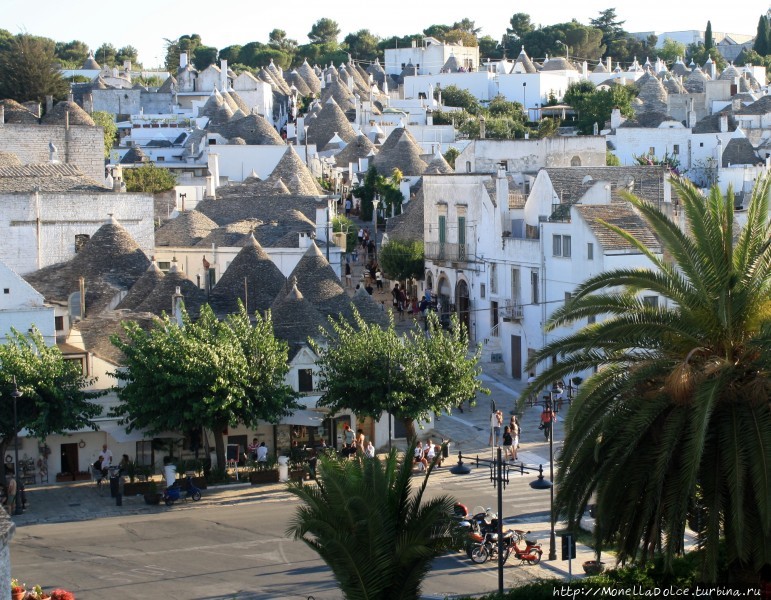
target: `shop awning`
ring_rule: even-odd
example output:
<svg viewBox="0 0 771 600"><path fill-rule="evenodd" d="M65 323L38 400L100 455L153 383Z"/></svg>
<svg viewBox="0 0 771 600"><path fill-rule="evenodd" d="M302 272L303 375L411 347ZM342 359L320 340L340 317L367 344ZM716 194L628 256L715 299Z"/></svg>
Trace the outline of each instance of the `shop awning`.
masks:
<svg viewBox="0 0 771 600"><path fill-rule="evenodd" d="M318 411L298 409L292 415L284 417L280 420L278 424L282 425L292 425L316 427L320 427L323 421L327 416L323 413Z"/></svg>

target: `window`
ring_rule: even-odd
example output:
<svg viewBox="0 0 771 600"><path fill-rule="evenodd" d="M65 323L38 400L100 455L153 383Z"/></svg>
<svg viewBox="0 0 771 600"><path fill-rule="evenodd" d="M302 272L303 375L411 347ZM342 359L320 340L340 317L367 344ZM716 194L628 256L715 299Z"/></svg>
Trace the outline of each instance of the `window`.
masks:
<svg viewBox="0 0 771 600"><path fill-rule="evenodd" d="M496 263L490 263L490 290L491 294L498 294L497 277L497 267Z"/></svg>
<svg viewBox="0 0 771 600"><path fill-rule="evenodd" d="M163 156L156 156L155 160L157 161L155 162L165 162L165 157Z"/></svg>
<svg viewBox="0 0 771 600"><path fill-rule="evenodd" d="M63 331L64 329L64 317L62 316L55 316L55 330L58 331Z"/></svg>
<svg viewBox="0 0 771 600"><path fill-rule="evenodd" d="M654 148L653 146L649 148L649 150L648 154L652 156L656 155L655 154L655 146Z"/></svg>
<svg viewBox="0 0 771 600"><path fill-rule="evenodd" d="M8 294L10 293L10 289L8 288L4 288L4 294Z"/></svg>
<svg viewBox="0 0 771 600"><path fill-rule="evenodd" d="M531 304L539 304L539 282L538 271L531 271Z"/></svg>
<svg viewBox="0 0 771 600"><path fill-rule="evenodd" d="M471 173L472 171L471 163L472 162L468 161L466 163L466 171L467 173Z"/></svg>
<svg viewBox="0 0 771 600"><path fill-rule="evenodd" d="M553 235L553 256L558 257L571 257L571 236L567 235Z"/></svg>
<svg viewBox="0 0 771 600"><path fill-rule="evenodd" d="M594 248L593 243L589 242L591 243L587 243L587 259L589 260L593 260L594 256Z"/></svg>
<svg viewBox="0 0 771 600"><path fill-rule="evenodd" d="M657 308L658 306L658 296L644 296L643 299L643 303L647 306L653 308Z"/></svg>
<svg viewBox="0 0 771 600"><path fill-rule="evenodd" d="M704 148L702 147L704 147L704 142L700 142L700 147Z"/></svg>
<svg viewBox="0 0 771 600"><path fill-rule="evenodd" d="M136 441L135 461L138 466L152 466L154 463L154 459L152 445L152 441Z"/></svg>
<svg viewBox="0 0 771 600"><path fill-rule="evenodd" d="M298 392L311 392L314 390L313 385L313 374L312 369L299 369L298 372L299 387Z"/></svg>
<svg viewBox="0 0 771 600"><path fill-rule="evenodd" d="M483 300L486 296L486 285L483 283L481 283L480 286L480 296Z"/></svg>
<svg viewBox="0 0 771 600"><path fill-rule="evenodd" d="M581 159L579 156L575 156L571 158L571 166L573 167L577 167L581 166Z"/></svg>
<svg viewBox="0 0 771 600"><path fill-rule="evenodd" d="M160 261L159 260L158 265L159 270L163 271L167 271L169 270L171 265L170 261Z"/></svg>
<svg viewBox="0 0 771 600"><path fill-rule="evenodd" d="M565 292L564 295L564 299L566 304L570 301L572 297L572 293L570 292Z"/></svg>
<svg viewBox="0 0 771 600"><path fill-rule="evenodd" d="M512 269L511 286L511 297L512 301L515 305L519 305L520 303L521 292L520 287L521 286L520 279L520 271L517 267Z"/></svg>
<svg viewBox="0 0 771 600"><path fill-rule="evenodd" d="M673 154L677 155L678 153L679 155L679 146L678 144L674 144L673 147Z"/></svg>

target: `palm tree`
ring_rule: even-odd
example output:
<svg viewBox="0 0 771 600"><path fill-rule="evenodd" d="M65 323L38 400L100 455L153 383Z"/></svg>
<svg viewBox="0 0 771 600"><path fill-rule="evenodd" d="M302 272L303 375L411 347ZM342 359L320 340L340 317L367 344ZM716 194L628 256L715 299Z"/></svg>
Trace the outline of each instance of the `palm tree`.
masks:
<svg viewBox="0 0 771 600"><path fill-rule="evenodd" d="M337 461L324 456L320 459L318 486L291 485L289 490L305 503L296 512L287 534L303 541L318 553L331 569L347 600L412 600L419 597L421 585L433 559L453 546L452 498L443 496L424 502L423 496L427 483L429 470L414 495L411 489L412 447L400 462L395 448L383 459L358 456L353 460Z"/></svg>
<svg viewBox="0 0 771 600"><path fill-rule="evenodd" d="M689 507L698 495L705 520L698 537L703 550L702 578L714 582L725 558L732 578L755 579L760 568L771 559L771 413L769 406L771 354L771 227L769 223L769 178L756 182L742 228L735 221L733 191L724 196L714 187L706 197L686 180L672 180L686 218L685 233L658 208L631 195L626 196L661 242L663 253L658 256L624 230L605 224L650 259L652 269L618 269L596 275L579 286L572 300L554 313L546 327L552 329L593 315L598 321L543 348L530 360L529 369L558 355L564 358L541 374L522 395L574 374L598 370L584 382L566 418L566 434L558 472L557 508L572 524L578 521L593 493L596 497L598 550L612 541L619 547L619 559L648 560L657 550L663 552L667 566L681 549ZM660 295L658 307L646 303L641 297L645 292ZM721 540L725 541L726 557L717 556Z"/></svg>

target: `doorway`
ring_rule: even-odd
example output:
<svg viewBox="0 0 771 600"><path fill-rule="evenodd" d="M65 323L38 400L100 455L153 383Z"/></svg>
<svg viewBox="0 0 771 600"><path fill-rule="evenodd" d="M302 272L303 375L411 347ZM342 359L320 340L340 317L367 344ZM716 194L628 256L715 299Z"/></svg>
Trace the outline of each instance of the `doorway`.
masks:
<svg viewBox="0 0 771 600"><path fill-rule="evenodd" d="M61 465L60 472L65 473L75 473L79 472L78 443L65 443L61 445Z"/></svg>
<svg viewBox="0 0 771 600"><path fill-rule="evenodd" d="M521 348L522 340L521 336L515 335L511 335L511 376L515 379L522 380L522 353Z"/></svg>

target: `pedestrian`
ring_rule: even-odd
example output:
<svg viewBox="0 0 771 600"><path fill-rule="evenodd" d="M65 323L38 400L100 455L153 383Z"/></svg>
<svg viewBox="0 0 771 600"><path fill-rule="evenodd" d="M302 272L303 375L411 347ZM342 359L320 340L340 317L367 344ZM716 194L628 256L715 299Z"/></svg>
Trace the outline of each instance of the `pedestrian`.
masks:
<svg viewBox="0 0 771 600"><path fill-rule="evenodd" d="M357 236L358 246L363 246L364 229L360 227L358 231Z"/></svg>
<svg viewBox="0 0 771 600"><path fill-rule="evenodd" d="M98 457L101 461L101 469L103 475L107 475L109 469L112 465L113 455L111 451L108 447L106 443L104 443L101 451Z"/></svg>
<svg viewBox="0 0 771 600"><path fill-rule="evenodd" d="M510 458L514 461L514 455L512 451L513 438L511 432L510 428L508 425L504 427L503 436L503 452L504 460L508 460Z"/></svg>
<svg viewBox="0 0 771 600"><path fill-rule="evenodd" d="M367 444L364 451L365 456L369 458L374 458L375 456L375 449L373 444L371 440L367 443Z"/></svg>
<svg viewBox="0 0 771 600"><path fill-rule="evenodd" d="M352 201L350 197L350 195L345 201L345 216L349 218L352 207Z"/></svg>
<svg viewBox="0 0 771 600"><path fill-rule="evenodd" d="M512 438L512 448L513 458L515 461L518 457L518 452L520 431L520 427L519 422L516 416L512 414L510 421L509 428Z"/></svg>
<svg viewBox="0 0 771 600"><path fill-rule="evenodd" d="M256 451L256 457L257 465L259 469L263 469L267 467L267 461L268 449L264 441L260 443L260 444Z"/></svg>
<svg viewBox="0 0 771 600"><path fill-rule="evenodd" d="M502 420L502 412L498 410L494 410L491 414L490 423L491 433L490 438L489 445L493 446L493 445L497 446L500 445L500 441Z"/></svg>
<svg viewBox="0 0 771 600"><path fill-rule="evenodd" d="M356 443L357 449L364 453L365 449L365 436L363 431L360 427L358 430L357 428Z"/></svg>
<svg viewBox="0 0 771 600"><path fill-rule="evenodd" d="M345 269L345 275L346 287L352 287L352 274L350 262L346 262Z"/></svg>
<svg viewBox="0 0 771 600"><path fill-rule="evenodd" d="M379 267L378 267L375 274L376 284L378 290L383 290L382 272L381 271Z"/></svg>
<svg viewBox="0 0 771 600"><path fill-rule="evenodd" d="M539 428L543 430L545 438L548 442L552 433L553 424L556 420L556 415L553 410L550 403L546 403L540 417L541 422Z"/></svg>
<svg viewBox="0 0 771 600"><path fill-rule="evenodd" d="M351 429L349 424L345 423L343 427L343 442L345 446L349 446L354 443L355 435Z"/></svg>

